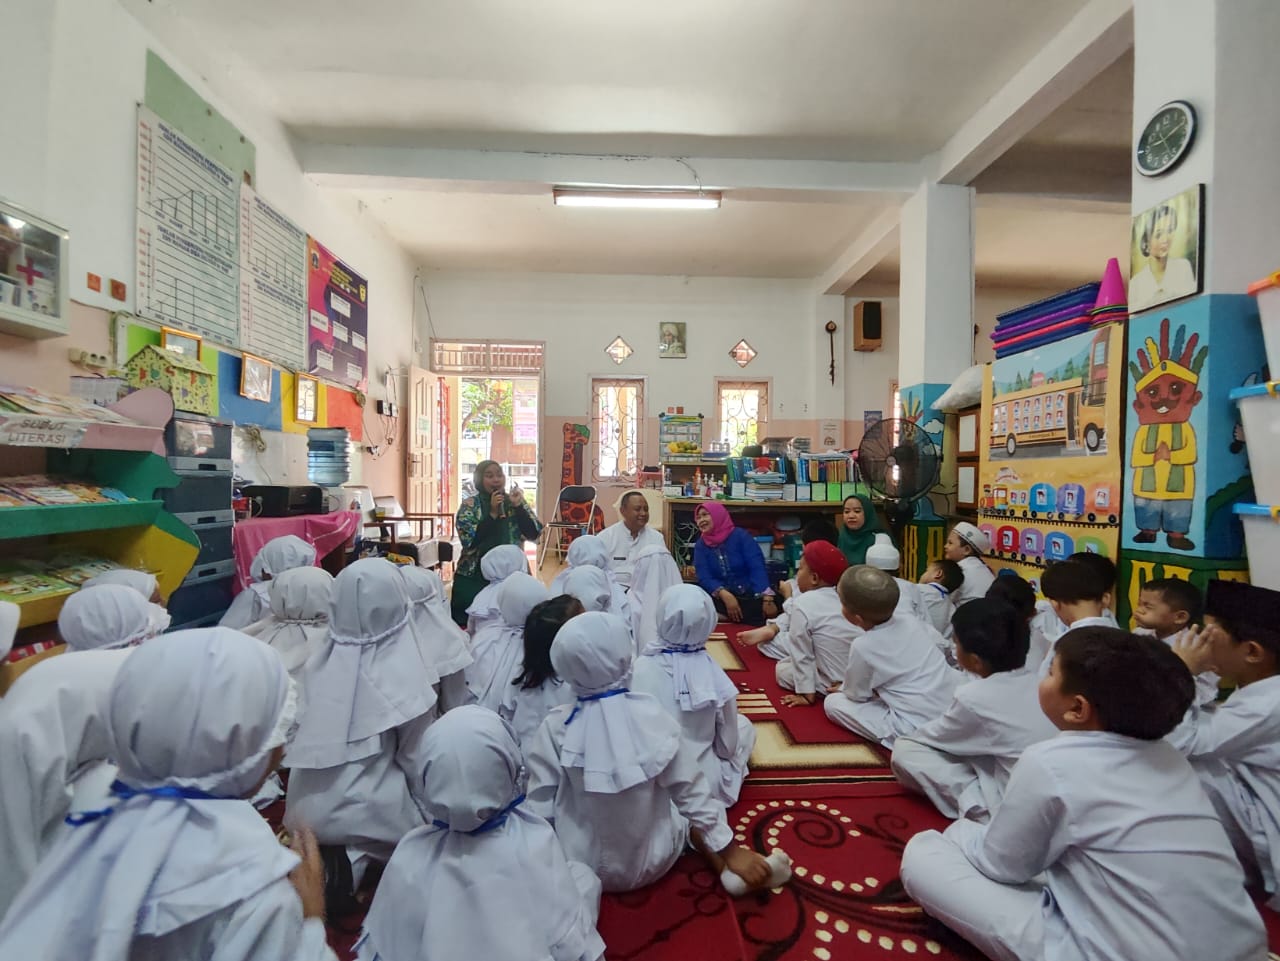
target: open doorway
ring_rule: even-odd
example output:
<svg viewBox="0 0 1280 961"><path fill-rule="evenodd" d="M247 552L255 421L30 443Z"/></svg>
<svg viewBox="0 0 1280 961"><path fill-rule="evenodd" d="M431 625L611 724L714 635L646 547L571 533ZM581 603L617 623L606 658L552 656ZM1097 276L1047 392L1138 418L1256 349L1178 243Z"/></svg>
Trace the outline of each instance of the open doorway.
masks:
<svg viewBox="0 0 1280 961"><path fill-rule="evenodd" d="M476 465L485 460L494 460L501 464L510 485L518 483L531 503L537 504L538 482L538 438L539 382L536 378L461 377L459 381L459 431L458 482L461 499L474 494L473 475Z"/></svg>

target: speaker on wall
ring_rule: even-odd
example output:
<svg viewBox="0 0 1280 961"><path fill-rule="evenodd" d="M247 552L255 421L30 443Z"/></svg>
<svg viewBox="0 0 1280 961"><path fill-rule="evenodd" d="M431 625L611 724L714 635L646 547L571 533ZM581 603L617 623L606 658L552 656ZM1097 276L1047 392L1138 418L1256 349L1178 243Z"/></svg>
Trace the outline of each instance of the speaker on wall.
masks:
<svg viewBox="0 0 1280 961"><path fill-rule="evenodd" d="M882 343L881 301L861 301L853 306L853 347L855 351L866 352L880 350Z"/></svg>

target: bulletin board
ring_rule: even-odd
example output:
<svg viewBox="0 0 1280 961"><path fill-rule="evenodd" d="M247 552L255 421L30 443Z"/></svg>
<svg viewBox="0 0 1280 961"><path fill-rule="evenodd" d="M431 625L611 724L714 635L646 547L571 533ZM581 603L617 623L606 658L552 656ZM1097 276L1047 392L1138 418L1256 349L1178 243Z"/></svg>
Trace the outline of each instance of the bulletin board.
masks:
<svg viewBox="0 0 1280 961"><path fill-rule="evenodd" d="M978 526L992 539L992 566L1010 568L1036 585L1046 563L1064 559L1076 551L1092 551L1117 558L1122 510L1121 467L1125 447L1123 405L1124 324L1105 325L1049 345L996 360L985 372L982 404L981 489Z"/></svg>
<svg viewBox="0 0 1280 961"><path fill-rule="evenodd" d="M307 244L308 267L308 307L309 311L307 360L309 373L363 391L367 388L368 286L366 279L311 236Z"/></svg>

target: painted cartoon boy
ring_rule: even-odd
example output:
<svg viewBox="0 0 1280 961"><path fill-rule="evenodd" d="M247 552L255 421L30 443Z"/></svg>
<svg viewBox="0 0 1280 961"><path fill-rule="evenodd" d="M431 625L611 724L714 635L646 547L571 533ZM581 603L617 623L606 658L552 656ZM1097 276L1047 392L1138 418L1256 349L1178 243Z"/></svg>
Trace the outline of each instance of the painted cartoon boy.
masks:
<svg viewBox="0 0 1280 961"><path fill-rule="evenodd" d="M1186 324L1180 325L1171 351L1169 341L1170 323L1168 317L1161 320L1159 346L1150 336L1138 351L1137 362L1129 364L1137 393L1133 404L1140 425L1134 436L1130 465L1135 469L1133 487L1136 526L1139 530L1133 540L1140 544L1156 542L1158 531L1164 531L1169 548L1190 551L1196 546L1187 536L1190 529L1195 489L1196 439L1190 420L1193 409L1203 397L1197 386L1208 351L1207 345L1197 352L1198 333L1186 340Z"/></svg>

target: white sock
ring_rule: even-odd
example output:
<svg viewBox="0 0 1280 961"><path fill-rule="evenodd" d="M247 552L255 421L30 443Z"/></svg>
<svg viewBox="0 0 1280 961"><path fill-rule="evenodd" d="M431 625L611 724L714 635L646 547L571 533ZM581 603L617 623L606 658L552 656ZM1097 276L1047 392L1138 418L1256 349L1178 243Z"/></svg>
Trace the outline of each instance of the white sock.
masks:
<svg viewBox="0 0 1280 961"><path fill-rule="evenodd" d="M770 866L769 878L764 887L769 888L778 887L790 880L792 876L791 860L787 854L780 849L775 849L766 859ZM738 875L725 868L720 875L722 885L728 894L733 897L740 897L747 893L749 889L745 881Z"/></svg>

